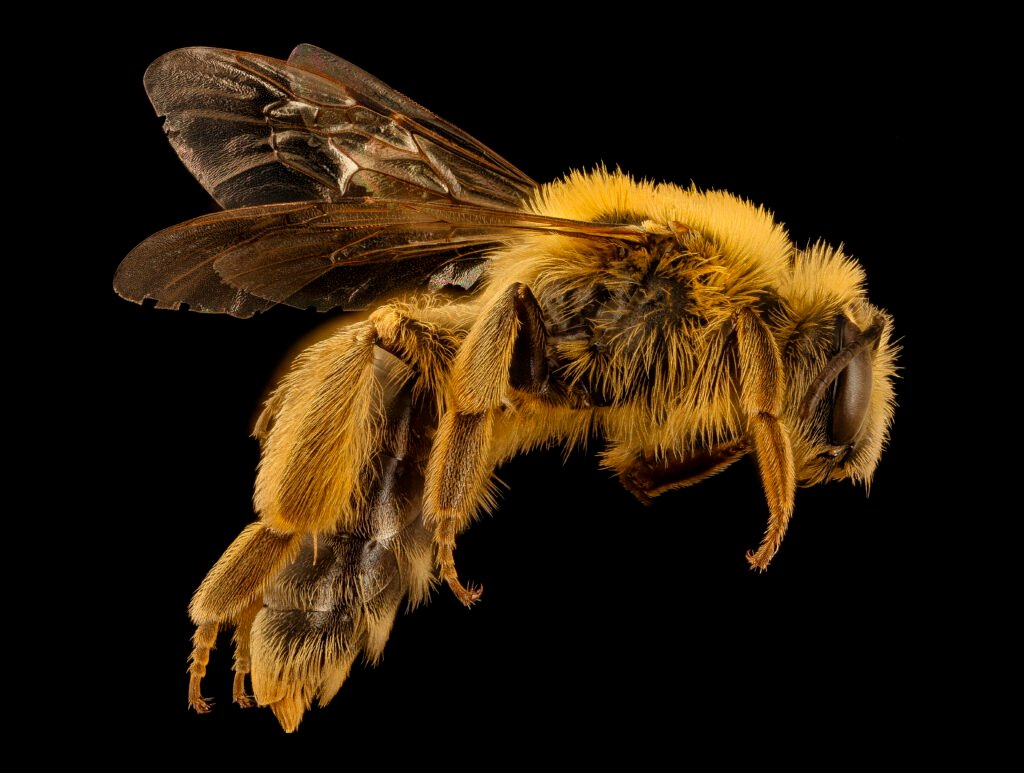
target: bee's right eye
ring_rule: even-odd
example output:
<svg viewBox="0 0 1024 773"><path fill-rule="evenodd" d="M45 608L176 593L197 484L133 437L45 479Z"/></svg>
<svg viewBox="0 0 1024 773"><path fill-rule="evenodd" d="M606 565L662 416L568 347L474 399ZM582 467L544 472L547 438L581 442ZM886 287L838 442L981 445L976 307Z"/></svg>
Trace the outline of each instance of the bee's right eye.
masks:
<svg viewBox="0 0 1024 773"><path fill-rule="evenodd" d="M830 437L831 441L838 446L853 445L859 436L866 420L870 406L872 385L872 363L870 347L862 347L837 376L833 391L832 423ZM844 316L840 319L837 335L839 352L861 335L861 331L856 324Z"/></svg>

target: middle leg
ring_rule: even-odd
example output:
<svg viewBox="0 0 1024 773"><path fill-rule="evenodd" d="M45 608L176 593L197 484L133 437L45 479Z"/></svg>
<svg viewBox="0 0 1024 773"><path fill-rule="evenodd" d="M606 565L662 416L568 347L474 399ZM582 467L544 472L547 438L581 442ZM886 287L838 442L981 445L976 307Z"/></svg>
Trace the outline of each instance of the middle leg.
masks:
<svg viewBox="0 0 1024 773"><path fill-rule="evenodd" d="M546 353L547 332L541 308L527 286L515 282L492 302L468 334L453 364L450 393L451 403L441 418L428 464L425 488L425 514L433 529L440 577L464 604L471 605L480 598L483 588L463 585L459 579L454 560L456 537L479 511L490 507L495 499L491 484L495 458L492 441L496 413L509 403L510 390L540 398L548 393L549 374Z"/></svg>

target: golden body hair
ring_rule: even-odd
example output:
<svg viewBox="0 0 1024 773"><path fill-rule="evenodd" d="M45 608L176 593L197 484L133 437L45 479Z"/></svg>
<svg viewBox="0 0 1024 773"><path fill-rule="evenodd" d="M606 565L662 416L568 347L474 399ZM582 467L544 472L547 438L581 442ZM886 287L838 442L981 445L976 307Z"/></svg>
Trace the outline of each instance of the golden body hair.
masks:
<svg viewBox="0 0 1024 773"><path fill-rule="evenodd" d="M799 250L768 212L728 193L644 182L601 169L517 193L521 180L506 169L500 179L468 194L469 172L450 161L446 201L422 203L395 193L354 198L344 184L336 204L287 205L274 202L200 219L154 236L127 258L116 283L123 295L244 315L264 301L303 304L315 284L358 253L410 261L437 250L428 273L453 264L448 250L486 244L468 281L473 292L457 296L420 292L390 302L304 351L272 394L256 427L263 448L253 503L260 518L235 540L198 588L189 611L197 626L191 663L190 703L205 712L199 685L220 628L236 627L235 700L249 706L244 674L251 673L256 702L271 707L286 730L294 730L314 699L323 705L335 695L360 652L373 661L381 655L400 602L421 603L438 577L467 605L479 600L481 589L462 584L454 558L457 537L479 512L494 508L494 472L505 460L538 447L599 442L601 464L643 501L714 474L749 452L756 458L769 507L768 529L749 563L764 570L778 549L793 511L795 488L837 478L869 483L881 454L893 415L895 359L890 317L867 301L860 265L823 244ZM289 98L306 104L326 76L358 103L368 76L307 46L287 63L211 49L188 49L187 65L243 67L266 87L272 65L288 75ZM198 255L191 266L217 265L218 286L199 272L193 290L154 278L157 253L172 263L189 248ZM311 232L331 243L330 261L314 279L290 283L284 266L309 257L300 240ZM417 122L393 114L380 131L457 131L406 100L398 105ZM447 142L491 173L503 161L461 135ZM254 285L242 265L259 267L276 250L287 255L271 278ZM368 181L381 172L350 142L348 153ZM380 218L369 233L358 231L367 218ZM338 297L335 290L317 289L316 299ZM215 195L219 185L197 174Z"/></svg>

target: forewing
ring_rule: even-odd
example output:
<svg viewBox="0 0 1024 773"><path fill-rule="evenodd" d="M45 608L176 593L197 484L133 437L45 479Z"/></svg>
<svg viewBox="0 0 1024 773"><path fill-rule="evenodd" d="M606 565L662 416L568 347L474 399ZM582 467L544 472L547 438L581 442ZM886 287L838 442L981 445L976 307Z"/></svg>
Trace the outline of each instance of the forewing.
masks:
<svg viewBox="0 0 1024 773"><path fill-rule="evenodd" d="M115 290L131 301L155 299L158 307L177 307L184 303L196 310L246 316L275 303L322 310L361 308L391 291L420 282L455 261L476 257L534 231L600 240L636 241L641 233L637 227L580 223L507 210L474 206L385 200L366 197L337 204L322 202L280 204L231 210L201 217L155 234L137 247L124 259L115 277Z"/></svg>
<svg viewBox="0 0 1024 773"><path fill-rule="evenodd" d="M190 48L173 51L157 59L145 73L145 87L158 114L165 117L165 131L182 161L223 208L233 208L296 201L340 202L346 198L370 196L398 200L463 203L500 208L518 208L537 186L525 174L463 132L346 61L311 45L298 46L288 62L247 53L211 48Z"/></svg>

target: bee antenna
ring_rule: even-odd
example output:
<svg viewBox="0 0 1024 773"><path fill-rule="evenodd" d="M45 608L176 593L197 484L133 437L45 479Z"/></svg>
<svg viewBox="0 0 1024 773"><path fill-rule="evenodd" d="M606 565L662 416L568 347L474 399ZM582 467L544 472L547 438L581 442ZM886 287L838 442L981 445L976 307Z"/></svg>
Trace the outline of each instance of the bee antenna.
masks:
<svg viewBox="0 0 1024 773"><path fill-rule="evenodd" d="M823 370L811 384L799 408L798 417L802 420L808 418L815 409L827 389L854 358L868 346L876 346L882 334L885 324L885 319L878 315L867 329L859 334L830 359Z"/></svg>

